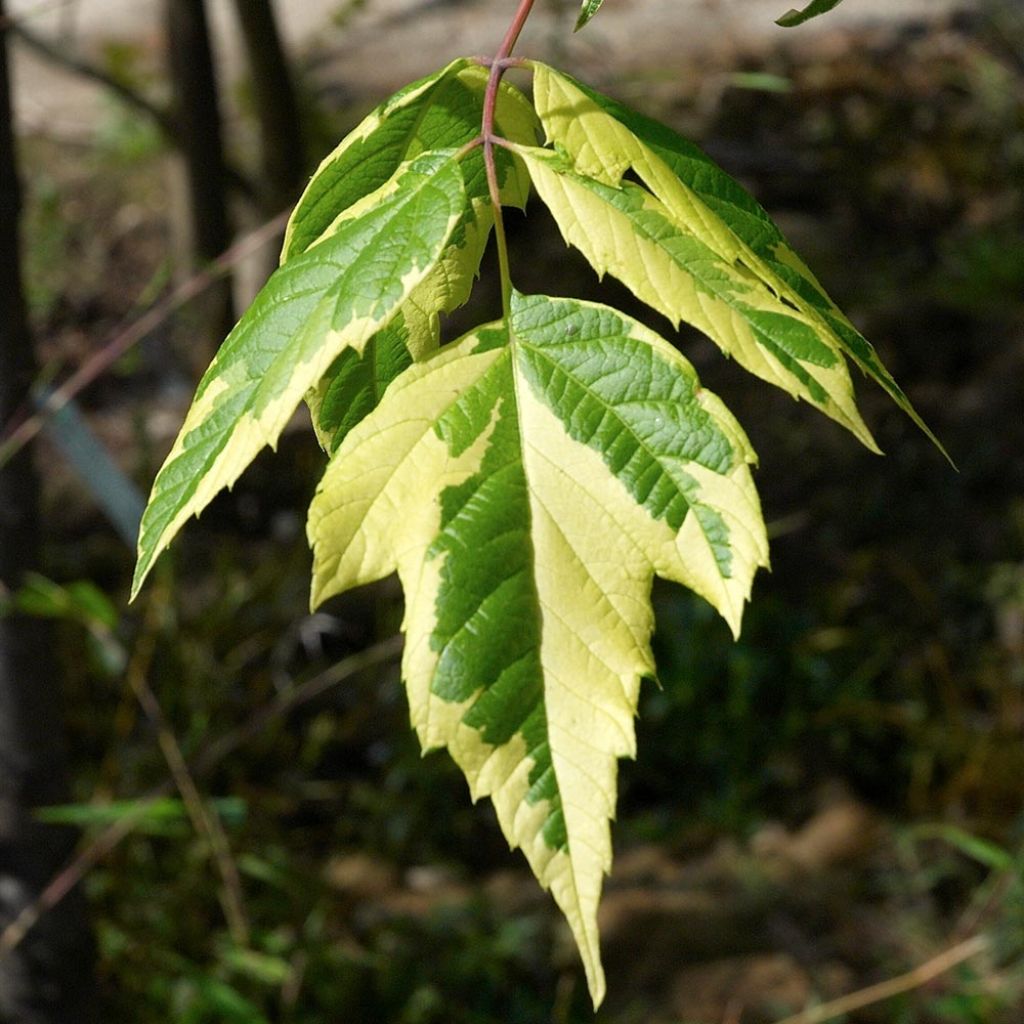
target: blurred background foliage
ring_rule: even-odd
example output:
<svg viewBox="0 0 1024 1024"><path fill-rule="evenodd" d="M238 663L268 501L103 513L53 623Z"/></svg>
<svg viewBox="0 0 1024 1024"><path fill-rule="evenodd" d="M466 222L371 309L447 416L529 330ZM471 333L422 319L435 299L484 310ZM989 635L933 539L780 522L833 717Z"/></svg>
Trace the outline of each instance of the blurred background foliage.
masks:
<svg viewBox="0 0 1024 1024"><path fill-rule="evenodd" d="M612 997L598 1019L613 1024L764 1023L902 971L978 930L991 937L989 949L940 980L841 1019L890 1024L1015 1024L1024 1012L1024 27L1015 4L986 3L936 21L823 34L812 48L788 42L723 57L710 52L669 75L615 75L598 84L689 133L754 191L882 355L959 465L954 474L881 394L861 387L862 405L888 456L877 460L836 428L724 363L703 339L683 334L678 343L744 423L762 459L757 478L773 538L773 572L761 576L738 644L707 607L677 588L656 586L658 680L641 698L638 763L623 764L615 869L604 910ZM360 669L358 657L398 631L402 595L392 581L337 600L311 617L302 515L323 464L309 431L300 425L187 531L137 606L125 607L132 556L50 443L40 453L46 477L47 573L7 600L58 623L75 804L46 814L81 827L86 847L119 825L127 834L85 877L99 939L104 1021L385 1021L400 1024L503 1024L591 1021L577 963L549 904L506 848L487 806L470 807L463 781L441 755L421 757L409 728L393 643ZM114 328L166 292L172 263L164 180L167 143L150 124L110 96L87 144L36 130L23 137L29 301L45 375L56 379L80 364ZM146 488L189 399L188 316L167 323L80 398L86 419L141 489ZM511 226L518 285L596 296L596 284L537 211ZM322 73L314 56L295 63L311 154L322 154L366 109ZM143 51L123 42L102 52L107 73L138 88L162 88ZM243 161L255 145L249 87L243 79L230 91L231 155ZM169 784L168 744L192 764L198 799ZM485 274L472 318L496 302ZM147 692L162 709L157 723L139 707ZM355 670L333 686L329 672L340 663ZM339 5L340 32L354 12Z"/></svg>

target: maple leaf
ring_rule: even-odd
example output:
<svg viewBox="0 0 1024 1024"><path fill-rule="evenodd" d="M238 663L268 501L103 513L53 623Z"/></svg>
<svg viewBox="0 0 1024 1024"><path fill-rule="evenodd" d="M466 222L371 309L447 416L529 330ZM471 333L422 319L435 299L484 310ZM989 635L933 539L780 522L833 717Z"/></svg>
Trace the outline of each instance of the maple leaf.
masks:
<svg viewBox="0 0 1024 1024"><path fill-rule="evenodd" d="M603 877L612 862L609 823L616 805L616 759L635 754L633 722L640 679L654 674L650 589L654 574L686 584L715 605L736 632L755 570L767 562L767 542L749 467L754 455L740 427L679 354L655 333L606 306L515 293L509 322L486 325L399 376L378 407L347 435L333 457L310 508L308 534L314 553L313 606L341 591L398 572L406 595L404 676L414 725L424 748L446 747L465 773L474 797L491 796L509 844L522 848L540 882L552 890L576 937L596 1003L604 992L595 916Z"/></svg>

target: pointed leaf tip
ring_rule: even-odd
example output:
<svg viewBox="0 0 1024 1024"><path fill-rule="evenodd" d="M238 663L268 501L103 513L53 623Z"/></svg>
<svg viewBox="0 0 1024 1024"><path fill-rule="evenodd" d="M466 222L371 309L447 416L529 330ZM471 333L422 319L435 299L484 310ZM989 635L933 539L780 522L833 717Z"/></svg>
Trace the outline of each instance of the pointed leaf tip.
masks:
<svg viewBox="0 0 1024 1024"><path fill-rule="evenodd" d="M792 9L778 19L775 23L782 27L796 27L837 7L843 0L813 0L806 7L799 9Z"/></svg>
<svg viewBox="0 0 1024 1024"><path fill-rule="evenodd" d="M374 206L342 223L331 237L281 265L223 344L199 386L182 429L156 479L141 525L133 593L137 592L158 557L189 518L200 513L221 490L230 487L264 446L273 445L301 400L346 348L361 353L371 338L390 323L410 295L437 265L453 232L462 221L467 202L463 178L454 153L446 150L422 153L396 173L393 186Z"/></svg>
<svg viewBox="0 0 1024 1024"><path fill-rule="evenodd" d="M747 370L810 403L852 431L872 452L879 449L858 411L846 363L851 360L880 385L935 443L939 444L881 362L875 350L837 308L758 202L694 145L664 126L632 111L550 67L535 62L534 97L547 137L560 150L521 150L541 198L551 210L566 240L581 250L600 276L609 272L627 284L636 296L675 322L684 320L703 331ZM624 176L630 168L643 185Z"/></svg>
<svg viewBox="0 0 1024 1024"><path fill-rule="evenodd" d="M575 26L574 31L578 31L584 27L594 16L603 4L604 0L583 0L581 7L580 13Z"/></svg>

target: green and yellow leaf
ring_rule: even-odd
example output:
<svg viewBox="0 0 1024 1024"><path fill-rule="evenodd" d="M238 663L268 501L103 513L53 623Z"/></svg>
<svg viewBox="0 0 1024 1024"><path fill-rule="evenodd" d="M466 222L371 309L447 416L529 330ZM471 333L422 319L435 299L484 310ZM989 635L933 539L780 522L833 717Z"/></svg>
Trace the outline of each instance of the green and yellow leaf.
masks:
<svg viewBox="0 0 1024 1024"><path fill-rule="evenodd" d="M437 264L453 232L461 222L467 202L460 168L452 152L425 153L400 170L393 193L363 214L345 222L329 238L280 267L226 340L200 383L187 419L155 482L142 522L133 592L137 592L158 554L166 547L189 516L199 513L222 488L230 487L263 446L273 445L302 398L346 347L361 352L371 336L389 324L399 309Z"/></svg>
<svg viewBox="0 0 1024 1024"><path fill-rule="evenodd" d="M412 362L421 360L437 349L440 338L440 315L461 306L469 297L493 222L489 200L483 197L471 198L464 219L453 234L440 259L424 280L412 293L386 328L370 339L362 352L345 349L306 397L316 435L326 453L332 453L349 429L376 406L390 382Z"/></svg>
<svg viewBox="0 0 1024 1024"><path fill-rule="evenodd" d="M406 595L404 669L413 723L425 748L446 747L465 772L474 797L491 796L509 844L522 848L540 882L552 891L577 940L595 1004L605 992L595 919L602 880L611 863L609 823L615 812L617 759L635 754L633 722L640 679L652 675L650 588L654 574L683 583L703 595L737 631L755 570L767 562L766 538L750 470L754 456L742 431L717 398L702 389L691 366L664 340L631 319L600 305L513 293L510 322L490 324L406 371L389 387L378 407L346 435L329 465L310 510L309 537L314 550L313 603L398 570Z"/></svg>
<svg viewBox="0 0 1024 1024"><path fill-rule="evenodd" d="M405 87L380 104L322 160L291 214L282 248L281 263L304 252L327 232L340 215L390 180L401 165L413 155L434 147L423 144L423 118L439 94L442 103L448 90L461 99L458 86L452 84L457 74L470 66L466 58L458 58L444 68Z"/></svg>
<svg viewBox="0 0 1024 1024"><path fill-rule="evenodd" d="M439 261L405 303L382 339L372 338L362 354L347 348L307 397L316 433L325 451L332 452L347 430L375 406L394 374L438 348L440 333L439 318L467 301L494 223L481 147L460 160L468 201L462 222L453 233ZM488 72L477 65L461 66L455 63L444 78L404 102L414 104L418 115L413 124L404 127L401 135L391 130L392 107L386 109L379 122L388 125L391 149L408 157L429 144L434 148L458 149L479 135ZM366 201L366 196L356 197L350 179L351 150L343 143L334 157L324 162L309 186L294 215L291 253L306 239L325 235ZM496 130L505 138L531 145L537 140L541 126L532 107L520 91L504 83L499 90L495 118ZM498 150L495 159L502 205L523 209L529 196L530 180L522 162L507 150ZM351 200L357 204L328 215L331 209L318 196L329 196L332 202ZM374 201L380 193L369 193Z"/></svg>
<svg viewBox="0 0 1024 1024"><path fill-rule="evenodd" d="M480 135L487 69L460 58L437 73L403 89L372 112L322 162L297 203L289 221L281 257L282 263L305 251L331 233L339 223L380 199L380 190L392 182L398 168L421 153L462 147ZM520 90L502 82L495 111L496 128L507 138L530 143L535 142L540 124L534 109ZM508 152L497 154L499 176L504 185L503 200L515 206L525 205L530 180ZM469 154L462 163L468 196L475 199L487 193L482 151Z"/></svg>
<svg viewBox="0 0 1024 1024"><path fill-rule="evenodd" d="M549 150L520 148L539 195L551 211L566 241L580 250L601 276L608 272L625 283L638 297L677 324L683 320L705 333L749 371L814 404L856 434L868 446L875 447L856 407L848 372L840 355L823 343L809 318L779 300L772 290L733 261L723 258L696 235L681 228L672 213L650 192L627 181L616 188L577 173L562 156Z"/></svg>
<svg viewBox="0 0 1024 1024"><path fill-rule="evenodd" d="M812 403L847 426L871 448L875 446L853 405L853 393L844 364L848 357L883 388L942 451L941 446L881 362L873 348L838 309L756 200L694 145L659 123L640 115L545 65L535 64L535 103L549 139L568 154L576 173L617 188L628 171L635 172L649 191L659 200L680 232L691 235L735 268L735 274L774 296L778 331L774 340L783 347L783 357L770 339L759 354L748 349L731 350L719 338L714 339L751 372ZM673 309L672 296L664 296L656 307L675 321L689 319L683 309ZM829 380L816 369L826 348L836 359Z"/></svg>

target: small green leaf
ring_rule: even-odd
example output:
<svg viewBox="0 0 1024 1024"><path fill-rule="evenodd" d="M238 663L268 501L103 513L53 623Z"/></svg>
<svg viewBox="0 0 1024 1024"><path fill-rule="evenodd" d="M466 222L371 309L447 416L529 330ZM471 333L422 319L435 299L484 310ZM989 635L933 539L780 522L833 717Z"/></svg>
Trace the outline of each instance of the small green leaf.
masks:
<svg viewBox="0 0 1024 1024"><path fill-rule="evenodd" d="M1009 871L1015 867L1015 858L1008 851L994 843L952 825L939 824L931 825L926 824L914 828L911 833L918 839L938 839L944 841L981 865L995 871Z"/></svg>
<svg viewBox="0 0 1024 1024"><path fill-rule="evenodd" d="M578 31L586 25L594 16L603 4L604 0L582 0L581 10L574 31Z"/></svg>
<svg viewBox="0 0 1024 1024"><path fill-rule="evenodd" d="M245 948L230 946L223 951L220 958L226 966L244 976L262 984L274 987L281 986L293 975L294 969L288 961L280 957Z"/></svg>
<svg viewBox="0 0 1024 1024"><path fill-rule="evenodd" d="M107 827L130 819L137 831L153 834L161 834L173 831L173 827L188 821L188 812L181 800L174 798L163 798L155 800L128 800L99 804L52 805L39 808L33 814L39 821L51 824L67 824L82 828L95 827ZM224 822L232 826L244 823L247 813L247 803L240 798L229 797L209 800L211 807Z"/></svg>
<svg viewBox="0 0 1024 1024"><path fill-rule="evenodd" d="M190 1010L196 1015L182 1019L195 1020L210 1019L210 1015L217 1014L215 1019L236 1024L269 1024L268 1020L256 1004L244 996L236 989L221 979L197 971L189 973L188 978L181 983L184 990L194 989L194 997L181 999L186 1014Z"/></svg>
<svg viewBox="0 0 1024 1024"><path fill-rule="evenodd" d="M782 27L796 27L813 18L829 12L839 5L843 0L812 0L807 6L801 9L792 9L777 20L776 24Z"/></svg>
<svg viewBox="0 0 1024 1024"><path fill-rule="evenodd" d="M795 88L791 78L768 72L735 72L728 75L726 81L730 87L752 91L774 93L789 93Z"/></svg>
<svg viewBox="0 0 1024 1024"><path fill-rule="evenodd" d="M634 755L633 721L640 679L655 673L649 643L654 622L649 597L654 574L683 583L708 599L737 631L754 572L768 561L765 532L749 468L754 456L740 427L715 397L701 388L692 367L664 340L613 309L576 301L513 294L511 323L485 326L405 372L390 386L378 407L346 436L331 461L310 509L309 538L314 550L313 603L398 570L406 595L404 674L413 722L424 748L446 747L467 776L474 797L491 796L508 842L522 848L541 884L551 889L577 940L595 1004L605 992L595 920L602 879L611 862L609 823L615 808L617 758Z"/></svg>
<svg viewBox="0 0 1024 1024"><path fill-rule="evenodd" d="M191 514L199 514L221 489L230 487L263 446L274 444L301 399L346 347L361 352L374 333L385 327L438 262L451 235L462 220L467 203L461 172L452 152L425 153L408 164L382 189L383 199L341 225L322 242L281 266L225 342L201 382L183 427L156 480L142 523L133 592L137 593L156 558Z"/></svg>
<svg viewBox="0 0 1024 1024"><path fill-rule="evenodd" d="M90 581L84 580L61 585L40 574L29 573L22 588L15 593L10 608L35 616L75 621L89 629L99 632L109 633L115 629L119 620L118 611L107 596Z"/></svg>

